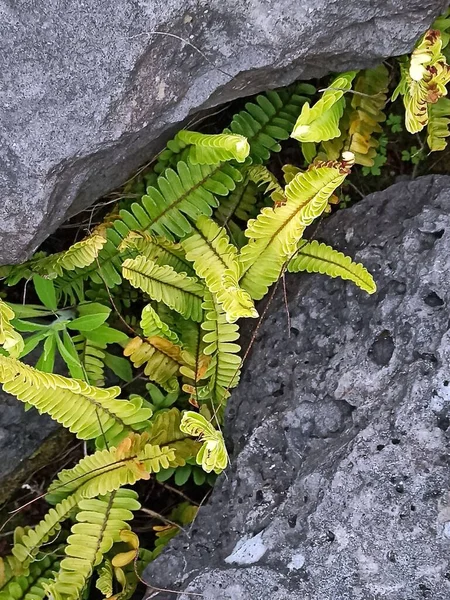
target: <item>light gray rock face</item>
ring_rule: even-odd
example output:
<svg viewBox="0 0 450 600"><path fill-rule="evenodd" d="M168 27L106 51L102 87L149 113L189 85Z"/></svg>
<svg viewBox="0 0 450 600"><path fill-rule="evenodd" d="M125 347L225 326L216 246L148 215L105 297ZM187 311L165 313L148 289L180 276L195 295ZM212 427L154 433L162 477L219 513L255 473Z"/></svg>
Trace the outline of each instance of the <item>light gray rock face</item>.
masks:
<svg viewBox="0 0 450 600"><path fill-rule="evenodd" d="M318 236L366 264L377 280L378 292L370 297L349 284L317 275L290 276L287 281L290 317L290 330L282 296L278 295L258 336L240 384L230 400L227 425L232 466L220 478L207 506L201 508L189 539L181 534L144 575L147 582L159 587L200 593L205 600L404 600L447 600L450 596L450 322L450 177L427 176L412 182L401 182L326 220ZM160 594L157 598L186 600L195 596Z"/></svg>
<svg viewBox="0 0 450 600"><path fill-rule="evenodd" d="M0 264L23 260L66 218L124 182L137 168L151 159L176 127L194 113L267 88L288 84L298 78L311 78L331 72L372 65L386 57L409 52L416 39L447 4L444 0L390 0L386 2L334 0L119 0L108 1L54 0L42 3L31 0L0 0L0 140Z"/></svg>

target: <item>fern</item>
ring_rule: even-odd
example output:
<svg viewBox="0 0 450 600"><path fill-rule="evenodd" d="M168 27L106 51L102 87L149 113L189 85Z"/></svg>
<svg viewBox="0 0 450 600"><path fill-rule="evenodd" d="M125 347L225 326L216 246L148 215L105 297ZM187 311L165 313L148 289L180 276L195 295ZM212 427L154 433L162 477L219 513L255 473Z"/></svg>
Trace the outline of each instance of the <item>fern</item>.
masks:
<svg viewBox="0 0 450 600"><path fill-rule="evenodd" d="M338 277L342 279L351 281L360 288L372 295L376 290L376 285L372 276L362 264L353 262L351 258L323 243L313 241L306 243L300 243L299 248L295 256L288 264L288 271L293 273L301 271L305 271L309 273L318 273L325 274L333 278Z"/></svg>
<svg viewBox="0 0 450 600"><path fill-rule="evenodd" d="M0 592L0 600L40 600L46 597L45 586L53 579L55 571L59 570L59 561L52 556L46 555L37 556L37 561L33 563L30 567L28 575L19 575L14 577Z"/></svg>
<svg viewBox="0 0 450 600"><path fill-rule="evenodd" d="M186 319L190 318L196 321L201 321L202 317L201 303L203 298L204 289L202 285L193 278L189 277L182 273L178 273L172 268L168 266L160 266L143 256L139 256L135 259L129 259L125 260L122 267L123 275L133 286L142 290L152 299L158 302L164 302L167 306L183 315Z"/></svg>
<svg viewBox="0 0 450 600"><path fill-rule="evenodd" d="M178 140L187 145L193 144L190 150L190 158L193 164L205 164L210 165L226 161L235 160L241 163L245 161L250 151L250 147L246 138L242 135L224 134L211 135L185 130L181 130L177 135Z"/></svg>
<svg viewBox="0 0 450 600"><path fill-rule="evenodd" d="M240 272L236 247L229 243L229 239L225 231L212 220L206 217L200 217L197 222L196 233L185 239L182 243L187 259L193 262L194 268L198 276L204 280L208 288L216 297L218 301L223 307L229 322L233 322L242 317L254 317L258 314L248 293L241 289L238 283Z"/></svg>
<svg viewBox="0 0 450 600"><path fill-rule="evenodd" d="M102 594L104 598L110 598L113 594L113 568L110 559L105 559L104 563L98 569L98 577L96 583L96 587Z"/></svg>
<svg viewBox="0 0 450 600"><path fill-rule="evenodd" d="M303 104L302 111L295 124L291 137L305 143L317 143L329 140L339 136L341 132L339 128L339 122L343 114L345 106L345 102L344 93L350 89L353 80L356 74L356 70L338 76L324 92L320 100L311 107L307 104Z"/></svg>
<svg viewBox="0 0 450 600"><path fill-rule="evenodd" d="M171 330L167 324L162 321L154 308L149 304L144 307L142 312L140 324L146 338L151 338L156 336L165 338L177 345L181 342L180 341L176 333Z"/></svg>
<svg viewBox="0 0 450 600"><path fill-rule="evenodd" d="M152 411L117 398L121 388L115 387L104 389L93 387L82 381L68 378L58 375L41 372L15 359L0 356L0 380L5 391L15 396L20 400L37 408L39 412L49 414L52 418L66 427L80 439L93 439L104 435L108 438L112 438L123 431L137 431L143 428Z"/></svg>
<svg viewBox="0 0 450 600"><path fill-rule="evenodd" d="M215 220L222 226L228 226L230 221L235 218L245 222L252 216L256 216L256 206L258 189L256 184L252 181L247 176L245 180L237 186L235 190L228 196L222 200L214 215Z"/></svg>
<svg viewBox="0 0 450 600"><path fill-rule="evenodd" d="M265 193L269 194L275 204L283 204L286 200L283 190L274 174L266 167L262 165L257 165L249 168L248 174L251 180L258 185L266 185Z"/></svg>
<svg viewBox="0 0 450 600"><path fill-rule="evenodd" d="M334 191L344 180L349 170L340 163L332 163L321 166L317 166L303 173L299 173L288 185L285 190L287 200L285 205L272 208L263 208L257 219L249 221L245 234L249 239L248 244L242 248L240 255L243 275L241 281L242 287L248 291L253 298L260 299L267 293L269 286L279 278L284 265L293 255L306 227L327 208L329 198Z"/></svg>
<svg viewBox="0 0 450 600"><path fill-rule="evenodd" d="M427 128L427 143L431 151L443 151L447 146L447 142L446 138L450 136L450 99L446 98L440 98L436 103L429 106L428 113L429 118Z"/></svg>
<svg viewBox="0 0 450 600"><path fill-rule="evenodd" d="M22 337L14 328L11 323L15 316L15 314L11 307L0 299L0 345L8 352L11 357L16 358L19 356L24 348L24 341Z"/></svg>

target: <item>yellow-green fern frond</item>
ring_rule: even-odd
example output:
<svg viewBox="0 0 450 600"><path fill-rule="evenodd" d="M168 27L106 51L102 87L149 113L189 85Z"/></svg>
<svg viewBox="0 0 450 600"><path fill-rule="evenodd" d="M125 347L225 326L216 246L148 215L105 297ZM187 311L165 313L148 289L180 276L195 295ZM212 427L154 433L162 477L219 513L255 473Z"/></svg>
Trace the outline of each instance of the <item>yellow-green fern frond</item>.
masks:
<svg viewBox="0 0 450 600"><path fill-rule="evenodd" d="M15 396L20 400L33 406L40 412L49 414L53 419L67 428L81 439L92 439L104 435L109 439L124 431L137 431L143 428L151 413L150 409L137 407L129 401L117 399L121 388L115 387L103 389L88 385L84 381L67 378L59 375L41 372L12 358L0 356L0 380L5 391Z"/></svg>
<svg viewBox="0 0 450 600"><path fill-rule="evenodd" d="M394 101L400 93L403 97L405 109L405 121L406 129L411 133L416 133L420 131L427 125L429 117L429 105L433 104L447 94L446 86L450 79L450 67L447 63L445 57L442 53L442 40L439 30L428 30L413 52L410 59L401 63L401 79L393 95Z"/></svg>
<svg viewBox="0 0 450 600"><path fill-rule="evenodd" d="M240 346L235 343L239 338L239 331L238 326L227 322L225 312L211 294L206 294L203 307L205 311L205 319L201 326L205 333L203 339L205 343L204 354L212 358L204 379L208 381L201 395L202 399L210 397L213 405L213 409L217 410L224 407L225 402L229 395L228 389L236 386L239 381L241 362L241 358L237 354L240 350Z"/></svg>
<svg viewBox="0 0 450 600"><path fill-rule="evenodd" d="M251 217L256 215L256 206L258 191L257 185L246 177L244 181L240 183L230 195L222 199L220 204L214 214L214 218L221 226L229 226L230 221L236 218L245 222Z"/></svg>
<svg viewBox="0 0 450 600"><path fill-rule="evenodd" d="M238 162L244 162L250 151L250 146L246 138L242 135L225 133L214 135L205 134L186 130L182 130L177 134L177 138L183 143L187 145L192 145L190 152L190 156L193 164L207 164L209 165L225 161L235 160Z"/></svg>
<svg viewBox="0 0 450 600"><path fill-rule="evenodd" d="M256 165L249 167L248 173L249 179L258 185L266 185L265 193L270 195L275 204L281 204L285 202L284 190L280 185L275 175L266 167L262 165Z"/></svg>
<svg viewBox="0 0 450 600"><path fill-rule="evenodd" d="M158 412L152 420L151 428L149 432L149 443L172 448L175 452L175 458L172 464L176 463L179 466L184 466L186 460L195 457L200 448L200 444L187 437L187 434L180 429L182 415L176 407L171 409Z"/></svg>
<svg viewBox="0 0 450 600"><path fill-rule="evenodd" d="M203 298L204 286L194 279L182 273L178 273L172 268L168 266L160 266L143 256L138 256L137 258L125 260L122 267L123 276L135 287L141 289L152 299L165 304L188 319L192 319L198 322L202 321L202 312L201 305Z"/></svg>
<svg viewBox="0 0 450 600"><path fill-rule="evenodd" d="M290 183L295 177L297 175L303 171L298 167L294 165L290 164L285 164L282 168L284 179L286 185Z"/></svg>
<svg viewBox="0 0 450 600"><path fill-rule="evenodd" d="M92 498L109 493L127 485L132 485L141 479L148 479L151 473L157 473L162 468L168 468L175 458L173 449L167 448L162 448L156 445L148 444L148 434L132 434L120 442L119 446L109 449L100 450L80 460L76 466L59 472L56 480L49 486L47 498L49 502L58 502L70 495L76 493L77 497Z"/></svg>
<svg viewBox="0 0 450 600"><path fill-rule="evenodd" d="M114 581L113 568L110 559L105 559L104 563L98 569L98 577L95 586L101 593L105 599L110 598L113 594L113 585Z"/></svg>
<svg viewBox="0 0 450 600"><path fill-rule="evenodd" d="M300 173L286 186L285 193L288 201L283 206L263 208L258 218L249 221L245 234L249 239L248 244L242 248L240 255L243 275L241 281L242 287L248 291L253 298L260 299L267 293L268 287L278 279L285 264L293 255L306 227L327 209L329 199L334 191L344 180L349 170L340 163L330 163L323 166L317 165L304 173Z"/></svg>
<svg viewBox="0 0 450 600"><path fill-rule="evenodd" d="M48 555L43 554L38 556L36 561L30 565L27 575L18 575L12 578L0 591L0 600L39 600L44 599L46 595L45 590L46 586L54 579L54 574L59 570L59 560L52 555Z"/></svg>
<svg viewBox="0 0 450 600"><path fill-rule="evenodd" d="M293 259L288 263L288 272L294 272L305 271L309 273L318 273L351 281L360 288L372 295L376 290L376 285L372 276L361 263L356 263L349 257L327 245L316 241L305 243L300 243L298 251Z"/></svg>
<svg viewBox="0 0 450 600"><path fill-rule="evenodd" d="M201 465L204 470L209 473L213 471L218 474L222 472L226 467L228 463L228 457L222 433L214 428L210 422L201 414L190 411L185 411L183 415L180 427L181 431L199 439L203 443L196 457L197 464Z"/></svg>
<svg viewBox="0 0 450 600"><path fill-rule="evenodd" d="M206 217L200 217L196 225L197 232L185 239L182 243L187 259L193 262L195 270L198 276L204 279L209 290L214 294L226 313L228 322L233 322L242 317L256 317L258 314L248 293L240 288L238 283L240 275L240 269L237 257L237 248L231 244L225 230L218 225L212 220Z"/></svg>
<svg viewBox="0 0 450 600"><path fill-rule="evenodd" d="M156 336L143 340L138 337L131 340L124 350L124 355L129 357L135 367L139 368L145 364L144 372L149 378L163 387L168 392L176 391L179 387L177 379L181 367L186 365L191 365L194 359L178 345L163 337Z"/></svg>
<svg viewBox="0 0 450 600"><path fill-rule="evenodd" d="M386 120L383 110L386 104L389 80L389 73L385 65L380 65L376 68L362 71L358 74L354 88L357 94L353 95L351 103L352 111L349 116L348 141L344 147L355 154L355 163L367 166L372 166L378 145L378 141L372 135L383 132L380 123Z"/></svg>
<svg viewBox="0 0 450 600"><path fill-rule="evenodd" d="M55 534L61 529L61 525L72 514L78 503L79 497L75 495L71 495L64 499L48 512L42 520L36 526L25 533L19 542L15 544L12 550L13 554L22 564L25 567L35 559L42 545L46 543L55 536Z"/></svg>
<svg viewBox="0 0 450 600"><path fill-rule="evenodd" d="M180 344L180 341L176 333L171 330L167 324L163 322L154 308L149 304L143 308L140 325L146 338L151 338L156 336L165 338L176 344Z"/></svg>
<svg viewBox="0 0 450 600"><path fill-rule="evenodd" d="M302 106L302 111L294 127L291 137L298 140L303 143L317 143L338 137L341 133L338 125L344 111L345 105L344 93L351 89L352 82L357 72L353 71L340 75L330 83L329 87L324 92L321 98L312 107L306 103Z"/></svg>
<svg viewBox="0 0 450 600"><path fill-rule="evenodd" d="M136 493L131 490L121 489L95 499L84 499L79 502L80 511L76 514L76 522L72 527L65 550L66 556L60 563L60 569L54 581L49 587L50 592L60 595L62 600L77 600L81 597L95 566L100 564L104 556L112 547L114 543L121 541L120 534L122 530L130 528L127 522L133 518L133 511L140 509Z"/></svg>
<svg viewBox="0 0 450 600"><path fill-rule="evenodd" d="M443 151L447 146L447 140L446 138L450 136L450 99L446 98L440 98L436 103L429 106L428 113L429 119L427 127L427 143L431 151Z"/></svg>
<svg viewBox="0 0 450 600"><path fill-rule="evenodd" d="M24 341L21 335L13 327L10 322L15 316L14 311L4 302L0 298L0 345L8 352L11 357L16 358L20 355L24 347Z"/></svg>

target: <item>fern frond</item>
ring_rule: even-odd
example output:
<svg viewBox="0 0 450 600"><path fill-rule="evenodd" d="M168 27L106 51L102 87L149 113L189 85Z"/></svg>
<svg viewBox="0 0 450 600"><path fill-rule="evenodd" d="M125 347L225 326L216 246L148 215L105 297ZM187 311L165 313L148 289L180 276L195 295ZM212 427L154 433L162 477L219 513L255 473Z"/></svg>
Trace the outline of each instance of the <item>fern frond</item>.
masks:
<svg viewBox="0 0 450 600"><path fill-rule="evenodd" d="M254 164L259 164L268 160L272 152L279 152L281 148L279 141L288 139L301 108L309 100L303 94L310 95L315 93L315 88L308 84L297 84L286 90L276 91L269 91L265 94L257 96L254 102L250 102L245 105L245 109L234 116L230 128L231 132L245 136L250 144L250 156Z"/></svg>
<svg viewBox="0 0 450 600"><path fill-rule="evenodd" d="M208 473L214 471L217 475L224 470L228 463L228 457L222 433L214 428L210 422L202 415L191 411L185 411L183 415L180 427L181 431L202 440L202 445L196 457L196 462Z"/></svg>
<svg viewBox="0 0 450 600"><path fill-rule="evenodd" d="M321 98L312 107L308 104L303 104L302 111L295 124L291 137L298 140L303 143L317 143L329 140L339 136L341 132L339 128L339 122L343 114L345 106L345 98L343 98L345 91L351 89L352 82L357 72L352 71L340 75L330 83L330 86L324 92Z"/></svg>
<svg viewBox="0 0 450 600"><path fill-rule="evenodd" d="M405 121L406 129L411 133L416 133L420 131L427 125L429 117L429 105L434 103L447 94L446 86L450 79L450 67L447 63L445 57L442 53L442 40L440 32L436 30L429 30L424 35L413 52L410 59L401 63L401 79L392 97L394 101L400 93L403 97L405 112Z"/></svg>
<svg viewBox="0 0 450 600"><path fill-rule="evenodd" d="M205 311L205 319L201 326L205 333L203 339L205 343L204 354L211 357L211 363L204 378L209 380L202 396L206 397L210 396L215 410L224 405L225 401L230 395L228 389L236 386L239 381L241 363L241 359L237 354L240 350L240 346L235 343L239 338L239 330L237 324L228 323L224 311L211 294L206 294L203 307Z"/></svg>
<svg viewBox="0 0 450 600"><path fill-rule="evenodd" d="M171 330L168 325L161 320L158 314L152 306L149 304L144 307L142 312L140 324L144 335L147 338L151 338L156 336L165 338L174 343L179 345L180 341L176 333Z"/></svg>
<svg viewBox="0 0 450 600"><path fill-rule="evenodd" d="M54 582L49 586L49 590L57 597L58 593L63 600L77 600L81 597L95 566L101 563L103 557L111 548L114 543L120 541L120 531L130 528L127 522L133 518L133 511L140 509L140 504L137 500L137 495L133 490L121 489L95 499L84 499L79 502L80 511L76 515L76 522L72 527L65 550L66 556L60 563L60 569Z"/></svg>
<svg viewBox="0 0 450 600"><path fill-rule="evenodd" d="M11 307L0 299L0 345L8 352L11 357L16 358L20 355L24 347L24 341L22 337L14 328L11 324L11 320L14 320L15 314Z"/></svg>
<svg viewBox="0 0 450 600"><path fill-rule="evenodd" d="M109 599L113 594L113 568L110 560L106 558L104 562L98 569L98 577L96 583L96 588L100 591L104 598Z"/></svg>
<svg viewBox="0 0 450 600"><path fill-rule="evenodd" d="M16 576L6 585L0 590L0 600L42 600L46 597L45 587L53 580L55 572L59 569L59 561L54 557L50 555L39 555L36 561L30 565L29 574L25 575Z"/></svg>
<svg viewBox="0 0 450 600"><path fill-rule="evenodd" d="M217 225L213 220L206 217L200 217L197 222L196 233L183 240L182 245L188 260L192 261L197 275L204 280L208 288L216 297L218 301L223 307L229 322L235 322L238 318L259 316L248 293L240 288L238 282L240 275L240 269L237 256L237 248L229 243L229 239L224 229Z"/></svg>
<svg viewBox="0 0 450 600"><path fill-rule="evenodd" d="M61 524L72 514L78 503L79 497L75 495L71 495L65 498L54 507L50 509L43 519L33 528L26 532L19 542L15 544L12 550L13 554L22 564L25 567L35 559L42 545L54 538L61 528Z"/></svg>
<svg viewBox="0 0 450 600"><path fill-rule="evenodd" d="M286 200L283 189L279 183L275 175L266 167L262 165L257 165L249 167L248 173L249 179L258 185L266 185L265 193L270 195L275 204L283 204Z"/></svg>
<svg viewBox="0 0 450 600"><path fill-rule="evenodd" d="M151 413L147 408L136 407L132 402L116 399L121 389L116 387L103 389L91 386L80 380L70 379L59 375L41 372L15 359L0 356L0 380L5 391L15 396L20 400L33 406L41 413L46 413L81 439L92 439L104 435L108 438L118 435L122 431L137 431L143 428Z"/></svg>
<svg viewBox="0 0 450 600"><path fill-rule="evenodd" d="M429 119L427 127L427 143L431 151L443 151L447 146L447 142L446 138L450 136L450 99L446 98L440 98L437 103L429 105L428 113Z"/></svg>
<svg viewBox="0 0 450 600"><path fill-rule="evenodd" d="M327 208L329 198L334 191L344 180L349 171L342 167L341 163L331 163L328 165L315 167L297 175L288 185L285 190L287 201L285 205L272 208L263 208L257 219L250 220L245 234L249 239L248 244L242 248L240 255L243 275L241 281L242 287L248 291L253 298L260 299L267 293L268 287L278 279L285 263L296 251L298 242L302 236L305 228Z"/></svg>
<svg viewBox="0 0 450 600"><path fill-rule="evenodd" d="M288 271L292 273L302 271L324 274L334 278L339 277L342 279L351 281L361 289L372 295L376 290L376 285L372 276L362 264L353 262L351 258L325 244L314 241L299 244L299 249L294 258L288 264Z"/></svg>
<svg viewBox="0 0 450 600"><path fill-rule="evenodd" d="M148 434L132 434L115 447L98 451L81 459L75 467L60 471L57 477L48 488L47 500L52 503L59 502L66 497L76 493L78 498L92 498L112 492L124 486L132 485L141 479L148 479L151 473L157 473L162 468L168 468L175 458L173 449L167 448L161 448L156 445L148 444Z"/></svg>
<svg viewBox="0 0 450 600"><path fill-rule="evenodd" d="M383 131L379 124L387 119L383 111L386 104L389 80L389 73L385 65L380 65L376 68L362 71L358 74L354 87L357 94L353 95L351 103L353 110L350 114L349 119L348 142L345 148L355 155L355 163L367 166L372 166L378 142L372 135Z"/></svg>
<svg viewBox="0 0 450 600"><path fill-rule="evenodd" d="M193 360L180 346L175 344L169 340L162 337L155 336L144 340L138 337L131 340L124 350L124 355L129 357L135 367L138 368L145 364L144 372L149 378L163 387L166 391L171 392L178 390L178 382L176 378L178 375L182 366L192 364Z"/></svg>
<svg viewBox="0 0 450 600"><path fill-rule="evenodd" d="M240 183L230 195L223 199L213 215L215 219L221 226L227 226L231 219L236 218L246 222L250 218L256 215L256 206L258 190L255 183L247 178Z"/></svg>
<svg viewBox="0 0 450 600"><path fill-rule="evenodd" d="M245 161L250 151L250 147L246 138L242 135L222 133L224 134L211 135L187 130L180 130L177 135L178 140L187 145L193 145L190 149L190 157L193 164L210 165L231 160L235 160L241 163Z"/></svg>
<svg viewBox="0 0 450 600"><path fill-rule="evenodd" d="M170 308L183 315L186 319L190 318L196 321L201 321L202 317L201 303L203 298L204 287L193 278L189 277L182 273L178 273L172 268L168 266L160 266L143 256L138 256L137 258L125 260L122 266L123 275L133 286L142 290L152 299L165 304Z"/></svg>

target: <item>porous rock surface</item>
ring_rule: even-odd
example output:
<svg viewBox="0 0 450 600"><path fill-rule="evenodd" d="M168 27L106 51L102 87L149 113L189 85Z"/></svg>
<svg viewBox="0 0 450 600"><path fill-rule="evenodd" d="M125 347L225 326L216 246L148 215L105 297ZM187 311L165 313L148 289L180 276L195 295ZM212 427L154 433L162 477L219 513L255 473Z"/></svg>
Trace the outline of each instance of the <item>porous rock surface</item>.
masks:
<svg viewBox="0 0 450 600"><path fill-rule="evenodd" d="M123 183L137 168L149 161L176 127L194 113L267 88L288 84L298 78L307 78L375 64L384 57L408 53L418 37L447 5L445 0L390 0L385 2L336 0L115 0L108 1L54 0L44 3L33 0L0 0L0 192L0 264L24 260L67 217Z"/></svg>
<svg viewBox="0 0 450 600"><path fill-rule="evenodd" d="M430 176L402 183L371 195L352 208L340 211L325 221L317 236L368 265L378 284L378 292L370 297L348 283L318 275L297 275L287 277L290 329L282 296L278 295L258 336L241 381L230 401L226 427L232 466L220 478L207 505L201 508L189 538L182 534L143 574L149 585L199 594L206 600L424 600L450 599L450 321L450 177ZM196 596L149 592L147 598L187 600Z"/></svg>

